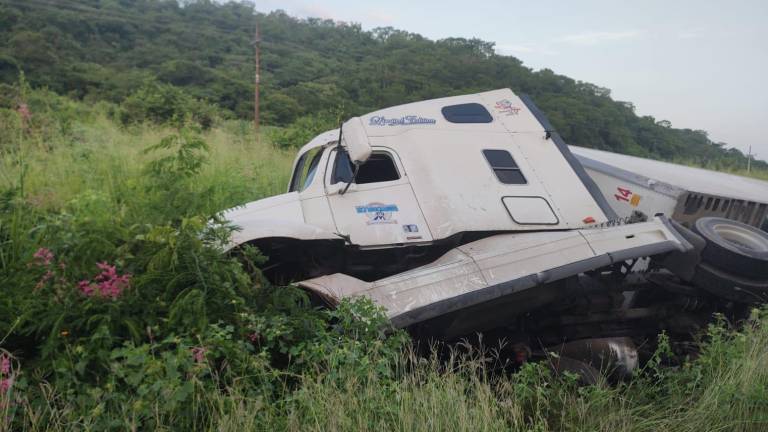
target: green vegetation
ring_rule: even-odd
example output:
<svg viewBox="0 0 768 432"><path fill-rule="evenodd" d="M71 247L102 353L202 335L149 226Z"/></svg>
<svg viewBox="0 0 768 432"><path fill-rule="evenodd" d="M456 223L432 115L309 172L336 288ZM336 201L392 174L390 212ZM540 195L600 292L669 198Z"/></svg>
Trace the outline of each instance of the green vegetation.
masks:
<svg viewBox="0 0 768 432"><path fill-rule="evenodd" d="M727 149L723 143L712 142L704 131L672 128L669 122L635 114L631 103L611 100L610 90L559 75L550 70L533 71L516 58L495 54L493 43L475 39L450 38L433 42L419 35L390 28L363 31L358 25L315 19L302 20L278 12L258 16L263 37L263 109L265 124L285 126L303 117L331 111L358 114L410 101L505 87L531 95L570 144L668 160L678 160L715 169L732 170L745 168L747 158L737 149ZM231 2L223 4L208 0L78 0L1 0L0 5L0 83L13 83L20 69L26 71L33 86L46 86L54 92L89 101L102 100L124 104L126 122L154 113L134 108L135 92L152 79L183 89L190 98L220 106L228 116L247 119L253 108L253 52L254 18L252 4ZM755 169L768 171L766 162L756 161Z"/></svg>
<svg viewBox="0 0 768 432"><path fill-rule="evenodd" d="M389 328L383 315L368 302L349 302L334 311L313 310L300 290L266 285L257 269L263 258L253 249L239 260L222 255L214 246L228 227L207 225L210 216L221 209L285 190L293 154L275 148L265 137L254 139L250 123L218 117L204 131L183 111L166 125L150 119L125 127L117 114L123 108L104 102L87 106L43 90L33 90L22 80L13 90L29 110L0 109L0 273L0 430L508 430L533 431L566 430L643 431L764 430L768 422L768 311L758 311L740 330L720 320L702 338L702 354L690 359L674 357L663 335L655 355L637 378L625 383L578 387L575 375L553 375L547 363L528 363L516 374L498 367L505 360L486 352L454 353L451 360L413 355L405 335Z"/></svg>
<svg viewBox="0 0 768 432"><path fill-rule="evenodd" d="M701 131L679 130L652 118L635 116L630 105L611 100L608 91L546 71L532 72L514 58L495 55L491 44L476 40L450 39L436 42L388 28L365 32L356 26L317 20L298 20L281 13L259 16L264 34L266 129L256 137L250 124L252 8L244 4L163 0L0 0L0 430L444 430L763 431L768 423L768 310L755 310L751 320L738 326L719 319L700 339L700 355L685 359L672 354L665 335L642 373L626 383L579 387L575 375L554 375L547 362L526 364L514 374L492 352L453 353L449 360L415 355L406 335L389 327L382 313L367 301L345 302L335 311L313 309L299 289L270 286L258 272L265 258L256 250L245 250L238 259L220 253L218 247L231 227L210 222L216 211L284 191L296 147L345 116L407 101L506 86L532 94L571 143L733 170L744 165L744 155L709 141Z"/></svg>

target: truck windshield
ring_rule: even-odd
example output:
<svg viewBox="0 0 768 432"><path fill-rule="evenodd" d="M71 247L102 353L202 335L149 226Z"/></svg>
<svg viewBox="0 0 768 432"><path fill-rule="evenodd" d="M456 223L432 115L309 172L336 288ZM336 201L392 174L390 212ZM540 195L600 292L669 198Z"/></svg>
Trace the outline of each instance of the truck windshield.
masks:
<svg viewBox="0 0 768 432"><path fill-rule="evenodd" d="M289 191L293 192L294 191L301 192L311 185L318 167L323 151L323 147L318 147L308 151L301 156L296 166L292 179Z"/></svg>

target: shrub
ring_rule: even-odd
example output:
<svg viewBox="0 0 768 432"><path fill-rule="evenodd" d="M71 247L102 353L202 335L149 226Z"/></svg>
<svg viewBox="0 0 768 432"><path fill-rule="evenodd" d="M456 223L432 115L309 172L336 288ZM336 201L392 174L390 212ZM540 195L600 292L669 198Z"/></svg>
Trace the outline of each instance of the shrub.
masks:
<svg viewBox="0 0 768 432"><path fill-rule="evenodd" d="M145 122L178 126L184 123L188 117L205 129L210 129L221 116L217 108L203 101L193 98L177 87L151 80L144 83L144 85L124 100L117 114L117 118L125 127Z"/></svg>
<svg viewBox="0 0 768 432"><path fill-rule="evenodd" d="M320 133L337 128L341 117L331 112L321 112L298 118L294 123L287 127L283 128L277 128L270 130L268 136L270 140L275 146L285 149L294 149L303 146Z"/></svg>

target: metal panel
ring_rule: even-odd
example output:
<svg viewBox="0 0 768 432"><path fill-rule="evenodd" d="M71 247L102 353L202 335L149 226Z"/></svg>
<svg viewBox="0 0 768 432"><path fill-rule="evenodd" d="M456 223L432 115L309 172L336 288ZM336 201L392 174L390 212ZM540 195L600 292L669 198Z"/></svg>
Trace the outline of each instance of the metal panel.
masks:
<svg viewBox="0 0 768 432"><path fill-rule="evenodd" d="M768 203L768 182L736 175L649 159L574 146L570 146L571 151L576 155L596 161L627 171L692 192L696 192L715 196L726 197L762 203Z"/></svg>
<svg viewBox="0 0 768 432"><path fill-rule="evenodd" d="M528 95L522 94L519 97L530 111L541 124L573 170L584 185L605 215L609 219L616 219L618 216L610 205L593 180L586 172L579 162L570 151L569 147L555 130L544 114L541 112Z"/></svg>
<svg viewBox="0 0 768 432"><path fill-rule="evenodd" d="M527 289L557 281L587 271L629 259L673 251L688 251L692 246L671 229L664 218L656 218L648 222L612 227L568 231L497 235L455 248L433 263L375 282L366 282L341 274L328 275L300 282L299 285L316 293L333 303L350 296L366 296L387 310L387 314L395 325L402 327L449 313L499 299Z"/></svg>

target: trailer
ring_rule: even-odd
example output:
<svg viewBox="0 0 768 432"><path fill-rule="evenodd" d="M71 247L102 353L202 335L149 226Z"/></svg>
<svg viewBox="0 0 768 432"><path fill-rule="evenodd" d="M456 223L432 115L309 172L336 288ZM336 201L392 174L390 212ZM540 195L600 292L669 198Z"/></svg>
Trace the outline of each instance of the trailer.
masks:
<svg viewBox="0 0 768 432"><path fill-rule="evenodd" d="M768 229L768 182L720 172L604 151L569 145L571 151L576 157L619 216L626 217L638 210L648 215L662 213L689 228L699 218L710 216L735 220L764 230Z"/></svg>

